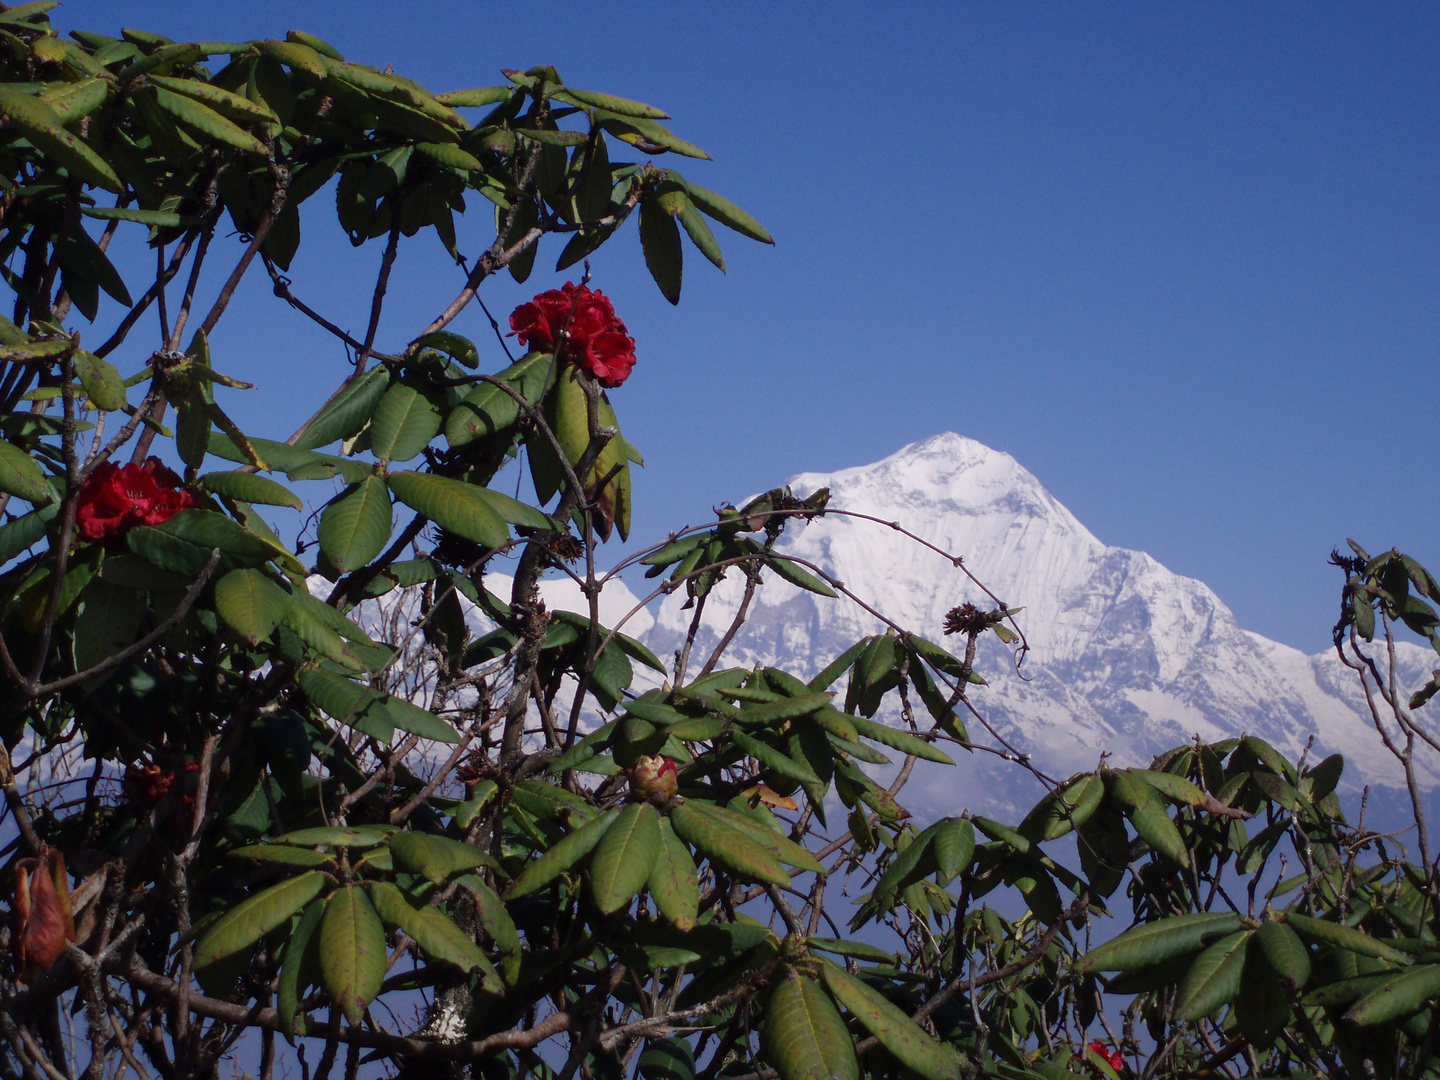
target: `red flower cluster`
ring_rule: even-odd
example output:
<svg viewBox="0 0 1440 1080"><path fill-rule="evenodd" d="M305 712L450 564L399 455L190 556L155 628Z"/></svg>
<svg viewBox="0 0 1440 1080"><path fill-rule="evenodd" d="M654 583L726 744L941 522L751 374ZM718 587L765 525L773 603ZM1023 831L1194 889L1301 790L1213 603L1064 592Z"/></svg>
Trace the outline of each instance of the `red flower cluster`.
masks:
<svg viewBox="0 0 1440 1080"><path fill-rule="evenodd" d="M1104 1043L1100 1041L1093 1041L1085 1048L1102 1059L1117 1073L1122 1073L1125 1067L1123 1055L1117 1050L1112 1050Z"/></svg>
<svg viewBox="0 0 1440 1080"><path fill-rule="evenodd" d="M181 478L152 455L144 463L119 466L110 461L100 464L82 486L77 505L77 522L80 536L87 540L101 540L118 535L134 525L159 525L183 509L198 507L201 503L195 494L180 487Z"/></svg>
<svg viewBox="0 0 1440 1080"><path fill-rule="evenodd" d="M611 301L601 293L568 282L561 289L544 291L512 312L510 323L513 332L527 348L552 351L556 348L561 330L567 331L566 353L574 363L605 387L618 387L628 378L635 363L635 344L622 320L616 316Z"/></svg>
<svg viewBox="0 0 1440 1080"><path fill-rule="evenodd" d="M149 806L158 805L169 793L176 777L172 770L156 765L141 767L133 765L127 768L124 779L138 800ZM185 769L186 777L182 801L185 808L193 807L196 795L194 774L198 773L199 763L191 761L186 763Z"/></svg>

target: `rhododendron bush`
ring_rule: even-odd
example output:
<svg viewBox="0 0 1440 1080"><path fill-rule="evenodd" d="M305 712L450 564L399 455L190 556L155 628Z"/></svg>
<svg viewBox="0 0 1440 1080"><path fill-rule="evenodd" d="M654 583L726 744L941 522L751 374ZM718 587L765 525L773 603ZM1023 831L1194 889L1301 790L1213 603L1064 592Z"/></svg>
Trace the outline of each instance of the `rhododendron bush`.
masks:
<svg viewBox="0 0 1440 1080"><path fill-rule="evenodd" d="M640 454L620 428L629 385L667 362L616 310L586 258L633 222L646 268L667 300L679 302L685 259L725 266L717 236L771 242L754 217L687 175L709 155L673 132L660 108L568 84L549 66L498 73L495 85L442 91L344 57L309 33L253 42L176 42L152 32L58 31L47 0L0 11L0 232L8 315L0 317L0 652L5 929L0 934L0 1078L388 1075L700 1078L1418 1075L1434 1073L1440 975L1437 875L1423 827L1415 854L1346 820L1336 793L1343 761L1288 760L1258 737L1185 745L1141 767L1045 776L988 724L975 650L993 638L1024 658L1023 622L951 553L954 607L936 641L872 608L875 632L806 672L737 667L727 658L755 589L777 580L848 605L844 584L785 552L786 533L847 510L820 492L769 491L704 523L612 553L630 534ZM1434 742L1416 716L1435 686L1405 700L1372 642L1400 623L1435 638L1434 580L1408 558L1344 556L1345 609L1336 644L1371 692L1376 727L1403 762ZM291 379L210 342L224 319L263 319L235 297L247 276L346 348L350 363L312 360L333 389L296 431L243 431L227 410L238 395L293 395ZM683 591L697 631L718 581L739 582L746 598L715 651L661 657L599 611L606 582L641 565L660 596ZM310 303L314 281L289 277L303 235L333 212L375 281L365 334L355 337ZM951 768L961 753L1003 759L1039 802L1016 822L975 815L983 794L957 785L951 813L921 821L904 804L914 770ZM431 233L454 263L453 293L397 335L378 331L399 251ZM494 337L466 338L476 299L498 273L536 284ZM539 597L545 574L573 582L579 610L550 610Z"/></svg>

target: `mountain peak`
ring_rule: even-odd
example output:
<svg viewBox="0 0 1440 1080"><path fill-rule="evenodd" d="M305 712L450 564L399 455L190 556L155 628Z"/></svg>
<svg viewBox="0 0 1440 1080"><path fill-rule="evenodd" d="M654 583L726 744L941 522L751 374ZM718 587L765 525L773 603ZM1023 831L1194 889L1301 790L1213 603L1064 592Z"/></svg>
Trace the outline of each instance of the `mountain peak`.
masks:
<svg viewBox="0 0 1440 1080"><path fill-rule="evenodd" d="M940 642L945 612L966 600L988 607L994 602L967 578L966 569L1010 607L1024 607L1018 620L1031 646L1023 678L1015 672L1012 654L992 641L976 663L991 684L973 695L977 707L1004 737L1057 776L1092 766L1103 751L1120 764L1146 764L1152 755L1200 735L1209 741L1252 731L1296 756L1315 735L1314 754L1340 749L1370 781L1395 771L1362 713L1364 703L1331 654L1311 658L1242 630L1225 604L1204 583L1174 574L1146 553L1105 546L1011 456L949 431L906 446L877 463L825 473L802 473L789 481L798 496L829 486L831 513L786 533L780 548L840 579L855 598L905 627ZM882 626L860 603L822 599L779 580L767 579L753 599L748 621L728 653L731 663L779 664L804 675L819 670L845 647ZM707 656L737 613L743 587L733 574L708 597L696 653ZM647 639L660 655L682 643L693 613L677 593L667 598ZM963 562L963 568L889 527L891 521ZM1404 663L1423 679L1425 654L1413 645L1403 651Z"/></svg>

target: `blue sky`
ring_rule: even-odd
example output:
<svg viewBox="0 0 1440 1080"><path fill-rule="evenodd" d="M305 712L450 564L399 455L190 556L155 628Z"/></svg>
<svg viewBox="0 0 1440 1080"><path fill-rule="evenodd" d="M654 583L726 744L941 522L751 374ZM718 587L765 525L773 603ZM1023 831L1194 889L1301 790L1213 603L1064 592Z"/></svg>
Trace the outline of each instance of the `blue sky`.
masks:
<svg viewBox="0 0 1440 1080"><path fill-rule="evenodd" d="M860 465L941 430L955 430L1013 454L1106 543L1139 549L1213 587L1246 627L1313 652L1326 646L1339 590L1325 556L1348 535L1440 564L1440 470L1431 426L1440 342L1440 6L1414 4L738 4L248 3L244 5L73 1L52 16L62 29L140 26L183 39L249 39L305 28L361 62L393 66L437 90L498 83L498 68L553 63L570 84L643 99L671 111L676 132L711 151L714 163L684 163L686 175L735 199L773 231L775 249L724 234L728 276L689 253L681 305L671 309L646 278L632 230L594 258L595 284L612 297L640 345L636 376L613 396L625 433L649 459L637 480L636 537L652 538L797 472ZM216 339L217 366L273 391L234 410L255 433L284 438L344 373L340 350L274 304L256 279ZM316 220L293 272L297 293L358 333L379 246L352 251L334 225ZM397 349L452 296L457 283L435 244L404 247L379 344ZM499 316L538 288L554 286L555 243L525 287L496 281L487 298ZM494 237L488 206L473 199L460 246L476 253ZM483 342L489 332L478 309L456 326Z"/></svg>

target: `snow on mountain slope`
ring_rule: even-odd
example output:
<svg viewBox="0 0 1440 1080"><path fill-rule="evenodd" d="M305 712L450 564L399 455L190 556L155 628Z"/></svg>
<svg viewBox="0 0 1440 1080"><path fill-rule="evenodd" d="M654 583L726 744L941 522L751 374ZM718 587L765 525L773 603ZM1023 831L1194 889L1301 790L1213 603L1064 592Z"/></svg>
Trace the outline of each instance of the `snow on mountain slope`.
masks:
<svg viewBox="0 0 1440 1080"><path fill-rule="evenodd" d="M991 638L976 664L991 685L976 689L971 698L998 732L1055 776L1091 767L1106 750L1117 764L1146 764L1155 753L1199 736L1210 741L1251 731L1296 756L1314 735L1310 761L1337 750L1347 755L1347 783L1399 783L1399 771L1372 729L1358 685L1331 652L1312 657L1242 629L1220 599L1204 583L1174 574L1147 554L1104 545L1012 457L949 432L908 446L879 463L827 474L805 473L789 481L799 497L828 485L832 506L892 521L964 560L964 565L1008 605L1026 609L1018 618L1032 648L1019 677L1006 650ZM940 641L944 613L961 602L991 603L947 558L922 548L884 524L831 515L789 530L780 548L826 569L864 601L903 626ZM827 600L771 578L756 593L749 622L729 651L730 663L778 663L800 673L814 673L857 637L876 632L881 624L850 600ZM702 660L727 628L739 604L742 584L733 573L709 598L695 652ZM663 658L682 643L692 615L679 592L666 599L646 640ZM1407 689L1424 681L1435 654L1408 643L1400 651ZM982 766L984 783L998 775Z"/></svg>

